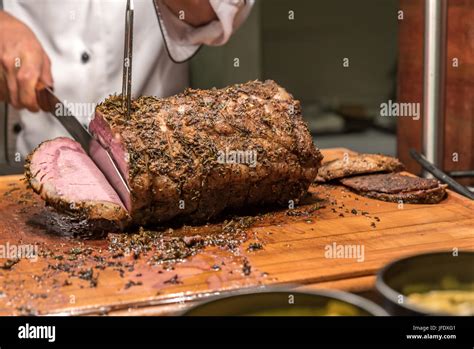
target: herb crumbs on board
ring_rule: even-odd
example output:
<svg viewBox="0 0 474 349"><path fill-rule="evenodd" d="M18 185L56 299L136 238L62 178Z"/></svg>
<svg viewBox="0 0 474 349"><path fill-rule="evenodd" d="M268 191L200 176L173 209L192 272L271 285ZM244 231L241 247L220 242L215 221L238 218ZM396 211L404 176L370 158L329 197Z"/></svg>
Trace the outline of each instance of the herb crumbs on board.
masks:
<svg viewBox="0 0 474 349"><path fill-rule="evenodd" d="M183 283L179 280L179 278L177 274L176 274L171 278L169 279L164 282L166 284L170 284L174 285Z"/></svg>
<svg viewBox="0 0 474 349"><path fill-rule="evenodd" d="M0 269L6 270L10 270L12 267L18 263L19 263L20 259L16 258L18 259L7 259L1 266L0 264Z"/></svg>
<svg viewBox="0 0 474 349"><path fill-rule="evenodd" d="M130 287L137 286L141 286L143 283L140 281L137 282L130 280L124 285L124 289L129 289Z"/></svg>
<svg viewBox="0 0 474 349"><path fill-rule="evenodd" d="M247 249L247 251L252 252L263 249L263 244L259 242L254 242L250 243Z"/></svg>
<svg viewBox="0 0 474 349"><path fill-rule="evenodd" d="M242 271L245 276L249 276L251 274L251 270L252 268L248 260L248 259L245 258L244 261L242 268Z"/></svg>

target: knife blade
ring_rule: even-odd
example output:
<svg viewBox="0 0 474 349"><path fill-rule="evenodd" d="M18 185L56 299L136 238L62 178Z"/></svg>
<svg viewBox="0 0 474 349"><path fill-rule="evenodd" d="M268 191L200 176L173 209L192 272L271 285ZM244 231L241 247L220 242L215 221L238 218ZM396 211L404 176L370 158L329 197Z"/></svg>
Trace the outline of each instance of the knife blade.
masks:
<svg viewBox="0 0 474 349"><path fill-rule="evenodd" d="M36 88L36 93L39 106L44 110L54 115L61 124L67 130L74 140L81 144L84 150L88 151L90 147L90 144L93 138L89 133L73 114L67 106L60 100L55 95L51 88L47 86L42 82L38 82Z"/></svg>
<svg viewBox="0 0 474 349"><path fill-rule="evenodd" d="M52 114L64 127L70 134L74 140L78 142L105 176L109 183L116 191L127 210L131 210L130 190L124 178L124 174L122 174L109 153L84 127L65 104L55 95L51 88L40 82L36 85L36 92L38 103L42 109Z"/></svg>

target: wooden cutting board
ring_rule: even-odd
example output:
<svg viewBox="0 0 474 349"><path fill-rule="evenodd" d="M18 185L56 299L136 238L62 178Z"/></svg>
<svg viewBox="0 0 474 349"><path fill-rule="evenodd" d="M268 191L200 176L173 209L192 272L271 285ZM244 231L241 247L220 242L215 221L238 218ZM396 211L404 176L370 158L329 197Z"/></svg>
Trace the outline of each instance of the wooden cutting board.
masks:
<svg viewBox="0 0 474 349"><path fill-rule="evenodd" d="M48 213L42 201L26 189L21 176L0 176L0 251L21 246L35 246L40 255L36 260L23 258L11 266L6 259L0 259L0 315L19 314L112 314L119 315L176 314L198 301L233 290L264 285L287 284L291 287L326 287L354 291L363 291L371 287L375 273L388 262L404 256L431 251L474 250L474 203L451 191L442 203L435 205L400 205L361 197L340 186L326 185L312 186L306 203L291 210L278 210L262 214L246 232L247 240L233 250L219 247L207 247L185 261L169 265L153 265L145 254L136 260L132 255L114 256L108 249L110 239L85 240L54 234L37 224L37 220ZM327 251L350 245L363 250L363 258L328 258ZM322 151L326 161L342 156L346 149L330 149ZM201 226L186 230L199 235ZM252 250L256 243L260 243L263 248ZM75 255L77 249L86 252Z"/></svg>

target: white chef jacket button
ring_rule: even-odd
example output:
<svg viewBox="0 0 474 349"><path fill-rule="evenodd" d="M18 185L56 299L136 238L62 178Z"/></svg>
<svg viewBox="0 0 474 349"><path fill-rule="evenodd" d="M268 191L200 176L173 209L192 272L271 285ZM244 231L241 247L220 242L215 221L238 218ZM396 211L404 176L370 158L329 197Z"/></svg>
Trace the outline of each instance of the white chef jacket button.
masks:
<svg viewBox="0 0 474 349"><path fill-rule="evenodd" d="M83 64L84 62L84 64L88 62L90 58L90 56L87 52L83 52L81 56L81 60Z"/></svg>
<svg viewBox="0 0 474 349"><path fill-rule="evenodd" d="M18 134L22 131L22 127L20 123L15 123L13 126L13 130L14 134Z"/></svg>

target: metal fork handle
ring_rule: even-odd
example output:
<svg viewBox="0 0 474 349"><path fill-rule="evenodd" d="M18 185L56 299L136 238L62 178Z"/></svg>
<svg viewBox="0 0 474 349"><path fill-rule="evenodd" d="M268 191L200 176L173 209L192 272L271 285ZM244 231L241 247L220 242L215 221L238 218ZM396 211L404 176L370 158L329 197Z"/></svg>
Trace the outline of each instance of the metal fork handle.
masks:
<svg viewBox="0 0 474 349"><path fill-rule="evenodd" d="M133 44L133 17L134 12L133 1L127 0L127 7L125 17L125 24L124 47L123 70L122 93L122 105L123 109L127 116L127 119L130 118L131 104L131 92L132 66Z"/></svg>
<svg viewBox="0 0 474 349"><path fill-rule="evenodd" d="M426 159L414 149L410 149L409 151L412 158L416 160L423 168L425 170L430 173L436 178L440 181L447 184L451 189L462 195L463 195L472 200L474 200L474 193L472 192L466 187L457 182Z"/></svg>

